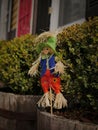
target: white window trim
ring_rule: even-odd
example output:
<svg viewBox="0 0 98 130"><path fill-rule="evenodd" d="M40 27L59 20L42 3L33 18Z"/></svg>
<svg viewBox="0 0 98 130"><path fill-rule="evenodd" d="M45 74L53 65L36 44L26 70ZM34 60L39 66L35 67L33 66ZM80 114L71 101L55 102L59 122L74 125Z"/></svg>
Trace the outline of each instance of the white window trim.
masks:
<svg viewBox="0 0 98 130"><path fill-rule="evenodd" d="M59 12L60 0L52 0L52 5L51 6L52 10L50 20L50 31L54 31L58 28L59 16Z"/></svg>

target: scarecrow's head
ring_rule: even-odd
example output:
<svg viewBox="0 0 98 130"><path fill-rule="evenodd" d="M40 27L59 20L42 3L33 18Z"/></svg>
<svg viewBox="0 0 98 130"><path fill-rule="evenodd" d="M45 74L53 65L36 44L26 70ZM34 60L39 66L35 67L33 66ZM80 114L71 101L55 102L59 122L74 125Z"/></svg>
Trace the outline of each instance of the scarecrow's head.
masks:
<svg viewBox="0 0 98 130"><path fill-rule="evenodd" d="M37 37L36 41L38 45L37 48L38 53L40 53L44 51L45 53L49 52L52 53L56 53L56 37L54 36L55 35L49 32L46 32L41 34Z"/></svg>

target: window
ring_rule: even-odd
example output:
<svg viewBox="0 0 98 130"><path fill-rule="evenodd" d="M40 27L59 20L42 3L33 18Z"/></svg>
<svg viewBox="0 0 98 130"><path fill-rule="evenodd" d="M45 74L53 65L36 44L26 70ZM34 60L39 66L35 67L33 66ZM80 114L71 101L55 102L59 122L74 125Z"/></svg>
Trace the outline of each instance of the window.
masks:
<svg viewBox="0 0 98 130"><path fill-rule="evenodd" d="M73 22L83 18L85 17L85 7L86 3L85 0L60 0L60 4L59 15L59 26L62 26Z"/></svg>

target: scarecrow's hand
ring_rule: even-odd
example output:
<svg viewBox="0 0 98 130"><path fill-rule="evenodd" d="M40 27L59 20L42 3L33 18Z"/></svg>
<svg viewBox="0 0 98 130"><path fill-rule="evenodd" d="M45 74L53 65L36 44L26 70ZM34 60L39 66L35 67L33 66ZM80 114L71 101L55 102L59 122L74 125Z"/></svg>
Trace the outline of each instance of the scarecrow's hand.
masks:
<svg viewBox="0 0 98 130"><path fill-rule="evenodd" d="M60 61L58 61L55 66L55 73L63 74L64 72L64 68L65 68L64 64Z"/></svg>
<svg viewBox="0 0 98 130"><path fill-rule="evenodd" d="M38 72L38 65L40 64L37 63L33 65L32 66L28 72L29 75L31 76L35 76Z"/></svg>

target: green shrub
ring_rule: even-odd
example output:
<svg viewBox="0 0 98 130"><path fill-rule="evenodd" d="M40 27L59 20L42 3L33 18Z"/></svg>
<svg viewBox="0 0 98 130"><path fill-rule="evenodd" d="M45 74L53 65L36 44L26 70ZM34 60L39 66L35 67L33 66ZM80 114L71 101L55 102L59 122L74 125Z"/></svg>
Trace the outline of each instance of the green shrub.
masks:
<svg viewBox="0 0 98 130"><path fill-rule="evenodd" d="M58 49L61 53L63 61L67 66L66 67L65 75L62 78L62 84L65 92L73 97L73 99L76 99L76 101L80 102L81 106L87 108L98 109L98 17L95 17L94 19L87 21L80 25L78 24L73 25L67 28L64 28L58 35Z"/></svg>
<svg viewBox="0 0 98 130"><path fill-rule="evenodd" d="M28 71L30 68L32 63L36 58L38 55L36 51L36 45L34 43L35 36L30 35L26 35L19 38L14 38L13 40L9 41L1 41L0 44L0 80L4 82L6 85L6 86L11 88L14 93L23 94L33 94L40 93L41 88L39 87L38 78L37 80L38 76L35 78L34 76L33 78L29 77L28 72Z"/></svg>

